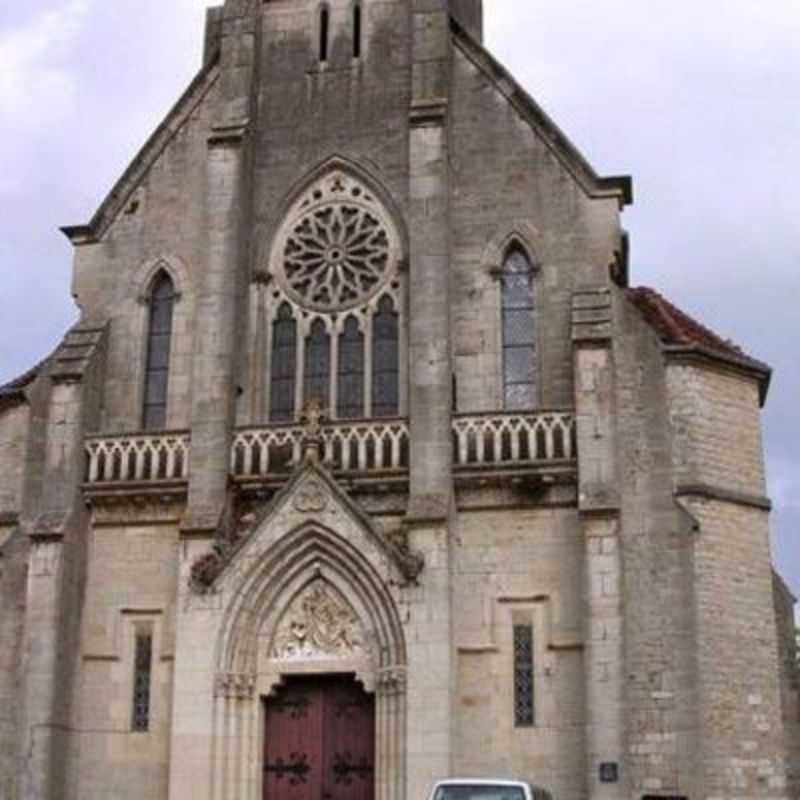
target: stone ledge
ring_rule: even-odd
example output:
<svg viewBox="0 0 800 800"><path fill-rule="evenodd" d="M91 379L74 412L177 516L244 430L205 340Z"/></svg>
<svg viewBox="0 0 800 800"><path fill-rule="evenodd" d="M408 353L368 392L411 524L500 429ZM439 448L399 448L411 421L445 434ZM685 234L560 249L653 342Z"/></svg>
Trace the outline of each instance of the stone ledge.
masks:
<svg viewBox="0 0 800 800"><path fill-rule="evenodd" d="M768 512L772 510L772 501L766 497L745 493L708 484L699 483L697 484L688 484L679 486L675 491L675 498L694 497L720 501L744 506Z"/></svg>

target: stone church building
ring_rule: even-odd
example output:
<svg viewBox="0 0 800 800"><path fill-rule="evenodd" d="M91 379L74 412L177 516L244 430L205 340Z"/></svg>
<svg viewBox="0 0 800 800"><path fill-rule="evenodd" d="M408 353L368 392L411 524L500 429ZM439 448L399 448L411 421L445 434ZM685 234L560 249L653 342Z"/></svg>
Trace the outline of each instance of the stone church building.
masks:
<svg viewBox="0 0 800 800"><path fill-rule="evenodd" d="M204 65L88 224L63 229L75 248L73 291L81 319L46 360L0 390L0 798L8 800L423 800L436 778L515 777L546 786L557 800L797 798L800 739L792 596L772 568L760 421L771 369L693 320L653 290L631 287L622 212L633 200L629 177L600 177L529 95L483 46L481 0L231 0L208 12Z"/></svg>

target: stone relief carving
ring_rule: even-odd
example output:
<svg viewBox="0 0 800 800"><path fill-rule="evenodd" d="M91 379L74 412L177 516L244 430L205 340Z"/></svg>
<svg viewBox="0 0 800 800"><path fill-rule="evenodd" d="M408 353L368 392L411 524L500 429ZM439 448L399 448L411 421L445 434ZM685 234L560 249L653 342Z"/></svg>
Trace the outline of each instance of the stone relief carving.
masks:
<svg viewBox="0 0 800 800"><path fill-rule="evenodd" d="M321 482L315 479L311 479L304 483L298 490L294 499L294 506L297 511L304 513L318 513L324 510L328 504L328 494Z"/></svg>
<svg viewBox="0 0 800 800"><path fill-rule="evenodd" d="M222 673L217 675L215 683L215 696L227 699L234 699L245 700L250 699L254 696L256 683L256 677L252 675L229 673Z"/></svg>
<svg viewBox="0 0 800 800"><path fill-rule="evenodd" d="M271 658L282 660L313 660L360 657L366 655L369 649L361 622L352 608L342 595L323 580L318 580L302 593L287 611L278 627L270 652Z"/></svg>

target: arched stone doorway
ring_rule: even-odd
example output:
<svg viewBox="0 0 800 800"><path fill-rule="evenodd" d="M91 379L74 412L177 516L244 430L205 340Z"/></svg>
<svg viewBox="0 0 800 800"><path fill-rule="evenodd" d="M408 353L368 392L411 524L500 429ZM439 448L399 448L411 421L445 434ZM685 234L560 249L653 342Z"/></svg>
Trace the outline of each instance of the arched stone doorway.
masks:
<svg viewBox="0 0 800 800"><path fill-rule="evenodd" d="M370 548L359 548L353 538L339 535L317 523L308 523L279 539L241 578L224 618L218 650L218 668L214 703L217 797L255 800L272 799L269 767L271 754L270 708L278 707L286 692L305 691L321 715L337 695L364 698L359 713L372 715L370 744L360 741L359 747L373 750L372 763L353 765L345 749L319 747L317 770L327 770L329 800L336 800L336 764L341 772L364 765L369 769L370 791L362 800L402 800L405 794L406 652L402 628L386 578L379 573L389 565L384 558L377 565L369 558ZM336 735L356 742L355 735L343 724ZM305 800L297 785L296 800ZM274 798L278 800L295 797L294 793Z"/></svg>

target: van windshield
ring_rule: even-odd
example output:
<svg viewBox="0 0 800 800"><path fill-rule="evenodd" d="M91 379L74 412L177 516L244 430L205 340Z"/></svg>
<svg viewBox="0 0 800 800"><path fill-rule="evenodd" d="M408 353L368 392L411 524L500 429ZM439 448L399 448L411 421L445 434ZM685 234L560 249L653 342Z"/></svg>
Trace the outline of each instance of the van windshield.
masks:
<svg viewBox="0 0 800 800"><path fill-rule="evenodd" d="M433 800L525 800L525 794L522 788L517 786L512 786L484 784L465 784L441 786L438 789Z"/></svg>

